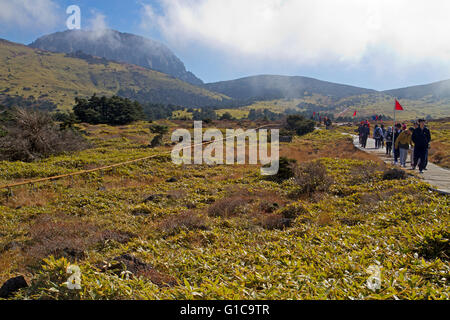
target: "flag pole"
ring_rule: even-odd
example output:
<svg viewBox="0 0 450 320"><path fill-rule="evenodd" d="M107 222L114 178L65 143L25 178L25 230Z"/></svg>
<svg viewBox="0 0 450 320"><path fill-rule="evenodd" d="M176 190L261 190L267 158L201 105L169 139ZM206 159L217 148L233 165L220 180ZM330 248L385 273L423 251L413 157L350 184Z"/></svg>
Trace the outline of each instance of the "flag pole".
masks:
<svg viewBox="0 0 450 320"><path fill-rule="evenodd" d="M392 153L393 157L392 159L392 163L395 164L395 145L394 141L395 135L396 129L395 131L396 117L396 102L397 100L395 96L394 98L394 120L392 128L392 134L393 132L392 139Z"/></svg>

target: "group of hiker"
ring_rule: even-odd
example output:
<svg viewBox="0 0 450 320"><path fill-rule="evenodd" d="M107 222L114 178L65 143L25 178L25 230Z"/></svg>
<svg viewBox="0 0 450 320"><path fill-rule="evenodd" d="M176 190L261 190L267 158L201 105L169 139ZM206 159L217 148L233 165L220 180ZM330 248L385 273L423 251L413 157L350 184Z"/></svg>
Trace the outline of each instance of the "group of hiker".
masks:
<svg viewBox="0 0 450 320"><path fill-rule="evenodd" d="M393 129L391 126L386 129L384 125L375 125L373 132L373 137L376 149L386 148L386 155L391 156L393 150L394 155L394 164L399 164L406 169L406 162L410 148L412 146L411 159L411 170L414 170L418 166L420 173L427 169L428 159L428 151L430 146L431 138L430 130L426 127L424 118L414 122L412 126L408 128L406 124L396 123ZM367 141L370 135L370 124L367 120L361 122L357 130L359 137L360 147L367 148Z"/></svg>

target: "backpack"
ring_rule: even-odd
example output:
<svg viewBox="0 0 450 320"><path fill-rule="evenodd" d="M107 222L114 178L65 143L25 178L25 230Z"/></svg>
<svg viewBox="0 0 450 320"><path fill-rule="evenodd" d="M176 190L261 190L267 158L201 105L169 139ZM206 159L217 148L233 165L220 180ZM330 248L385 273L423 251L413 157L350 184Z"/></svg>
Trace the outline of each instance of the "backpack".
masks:
<svg viewBox="0 0 450 320"><path fill-rule="evenodd" d="M375 137L376 139L380 139L381 137L381 131L380 133L381 129L382 128L377 128L375 132Z"/></svg>
<svg viewBox="0 0 450 320"><path fill-rule="evenodd" d="M392 142L393 135L392 132L387 132L386 137L386 141Z"/></svg>

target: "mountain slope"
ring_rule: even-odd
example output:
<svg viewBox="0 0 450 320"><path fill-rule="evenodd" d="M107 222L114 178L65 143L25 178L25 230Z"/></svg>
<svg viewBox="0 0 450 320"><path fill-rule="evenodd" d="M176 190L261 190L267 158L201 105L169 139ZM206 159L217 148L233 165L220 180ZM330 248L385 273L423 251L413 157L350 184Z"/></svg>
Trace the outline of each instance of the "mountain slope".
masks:
<svg viewBox="0 0 450 320"><path fill-rule="evenodd" d="M350 96L364 94L375 93L375 90L366 89L323 81L311 78L297 76L291 77L287 76L269 75L262 75L258 76L248 77L235 80L212 83L206 84L205 87L212 91L219 92L236 99L248 99L257 98L263 100L268 100L288 98L288 99L301 98L315 94L327 96L335 100Z"/></svg>
<svg viewBox="0 0 450 320"><path fill-rule="evenodd" d="M382 114L393 117L394 96L399 100L406 109L396 116L405 119L413 119L419 117L433 117L437 118L450 116L450 81L443 81L431 84L380 92L373 90L323 81L311 78L268 75L263 75L233 80L206 84L205 88L213 91L222 93L235 99L250 100L250 106L243 106L242 110L267 108L276 112L282 112L287 109L296 109L310 113L317 112L324 112L342 116L351 117L355 110L359 111L357 116L369 117L375 114Z"/></svg>
<svg viewBox="0 0 450 320"><path fill-rule="evenodd" d="M429 98L437 100L441 99L450 98L450 80L445 80L443 81L435 82L430 84L413 86L404 88L390 90L384 91L384 93L404 99L420 99Z"/></svg>
<svg viewBox="0 0 450 320"><path fill-rule="evenodd" d="M196 85L200 85L204 83L190 72L186 71L184 64L164 45L156 41L135 35L107 29L100 31L76 30L70 30L56 33L44 36L38 39L29 45L30 47L54 52L65 53L73 53L80 51L94 56L103 57L110 60L137 65L171 75L186 82Z"/></svg>
<svg viewBox="0 0 450 320"><path fill-rule="evenodd" d="M95 93L102 95L120 94L126 97L138 93L141 102L149 102L181 105L186 106L200 106L214 104L228 98L220 94L216 94L174 78L165 74L134 65L116 63L86 55L82 55L77 58L32 48L0 39L0 93L27 98L31 96L37 99L42 99L50 101L56 104L61 108L69 108L73 105L75 96L89 96Z"/></svg>

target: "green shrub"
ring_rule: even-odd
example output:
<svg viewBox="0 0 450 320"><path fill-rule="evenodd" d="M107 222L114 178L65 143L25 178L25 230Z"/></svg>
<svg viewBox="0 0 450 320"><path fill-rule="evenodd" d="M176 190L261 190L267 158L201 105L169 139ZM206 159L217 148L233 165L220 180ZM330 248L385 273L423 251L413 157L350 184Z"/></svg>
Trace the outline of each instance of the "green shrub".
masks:
<svg viewBox="0 0 450 320"><path fill-rule="evenodd" d="M137 101L131 102L133 101L116 96L108 98L104 96L100 98L94 94L89 100L79 98L75 98L76 104L73 109L74 113L78 119L82 122L93 124L125 125L144 118L142 106Z"/></svg>
<svg viewBox="0 0 450 320"><path fill-rule="evenodd" d="M295 131L297 135L301 136L309 133L315 130L315 122L311 120L307 119L303 116L297 115L291 115L287 117L286 122L286 129L289 130Z"/></svg>
<svg viewBox="0 0 450 320"><path fill-rule="evenodd" d="M294 167L296 163L296 160L285 158L287 157L280 157L279 162L279 169L277 174L265 177L266 180L273 181L280 183L293 177L294 177L293 165Z"/></svg>

